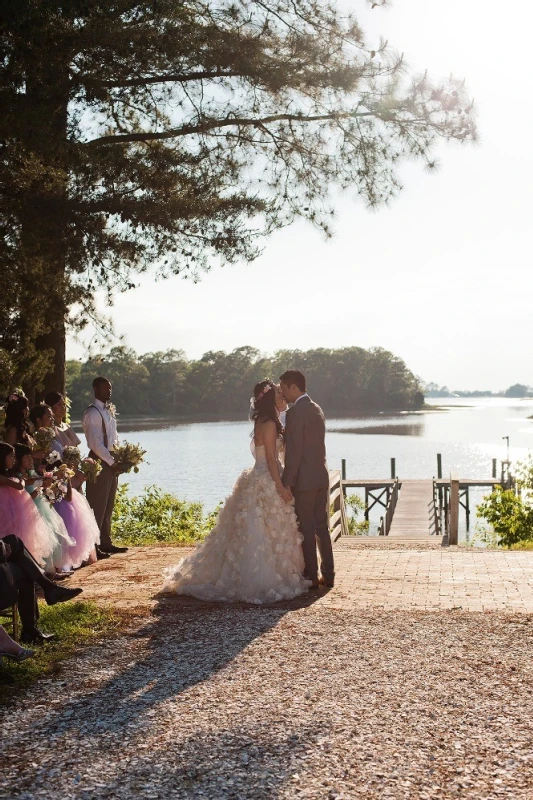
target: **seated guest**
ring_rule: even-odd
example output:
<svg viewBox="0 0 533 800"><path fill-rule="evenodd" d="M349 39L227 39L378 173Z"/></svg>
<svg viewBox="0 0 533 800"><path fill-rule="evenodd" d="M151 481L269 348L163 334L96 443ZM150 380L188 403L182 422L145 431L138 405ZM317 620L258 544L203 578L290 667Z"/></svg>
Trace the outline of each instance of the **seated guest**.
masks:
<svg viewBox="0 0 533 800"><path fill-rule="evenodd" d="M35 654L33 650L21 647L16 641L12 639L4 628L0 624L0 663L3 657L11 659L18 662L21 662L31 657Z"/></svg>
<svg viewBox="0 0 533 800"><path fill-rule="evenodd" d="M6 608L17 603L22 624L21 643L42 643L54 638L52 634L43 633L37 626L39 614L35 591L36 584L42 588L45 600L50 605L71 600L82 592L82 588L70 588L58 586L46 577L31 554L17 536L9 535L0 539L0 609Z"/></svg>

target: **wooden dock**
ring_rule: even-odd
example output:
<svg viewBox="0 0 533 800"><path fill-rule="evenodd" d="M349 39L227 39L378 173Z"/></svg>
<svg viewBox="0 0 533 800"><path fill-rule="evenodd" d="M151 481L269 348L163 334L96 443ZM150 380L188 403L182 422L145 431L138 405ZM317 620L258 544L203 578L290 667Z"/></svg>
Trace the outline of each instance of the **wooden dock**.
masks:
<svg viewBox="0 0 533 800"><path fill-rule="evenodd" d="M425 539L438 533L435 529L435 522L436 512L434 498L433 480L403 480L402 483L388 536L405 539Z"/></svg>
<svg viewBox="0 0 533 800"><path fill-rule="evenodd" d="M348 488L364 489L365 520L369 520L370 511L377 506L384 510L378 528L378 535L404 540L438 540L446 544L458 544L459 511L462 507L466 513L466 528L469 529L470 507L470 489L480 488L493 490L496 485L512 486L512 478L497 480L494 476L490 479L464 479L452 472L449 479L400 479L396 476L395 459L391 459L391 477L383 479L346 479L346 461L342 461L342 469L330 472L330 506L332 510L330 526L333 541L342 536L349 535L348 526L349 520L344 501Z"/></svg>

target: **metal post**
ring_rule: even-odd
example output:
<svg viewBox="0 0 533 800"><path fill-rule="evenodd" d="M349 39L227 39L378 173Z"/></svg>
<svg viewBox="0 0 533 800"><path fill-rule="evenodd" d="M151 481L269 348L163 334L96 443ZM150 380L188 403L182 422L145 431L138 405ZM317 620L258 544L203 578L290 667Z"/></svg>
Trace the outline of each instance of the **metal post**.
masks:
<svg viewBox="0 0 533 800"><path fill-rule="evenodd" d="M342 480L346 480L346 459L342 459L341 464L341 472Z"/></svg>
<svg viewBox="0 0 533 800"><path fill-rule="evenodd" d="M391 458L391 478L394 479L396 478L396 460L395 458Z"/></svg>
<svg viewBox="0 0 533 800"><path fill-rule="evenodd" d="M497 478L497 460L498 459L494 458L492 460L492 478L495 479Z"/></svg>

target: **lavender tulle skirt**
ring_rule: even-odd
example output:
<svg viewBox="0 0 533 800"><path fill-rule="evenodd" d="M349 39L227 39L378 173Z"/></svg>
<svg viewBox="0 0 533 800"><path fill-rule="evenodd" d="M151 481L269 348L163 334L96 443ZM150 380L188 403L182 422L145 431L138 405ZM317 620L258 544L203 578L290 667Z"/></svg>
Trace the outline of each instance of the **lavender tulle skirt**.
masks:
<svg viewBox="0 0 533 800"><path fill-rule="evenodd" d="M8 486L0 486L0 538L9 535L16 535L23 542L27 549L40 564L44 565L49 559L54 549L58 544L53 530L48 526L28 492L24 490L18 490Z"/></svg>
<svg viewBox="0 0 533 800"><path fill-rule="evenodd" d="M54 506L61 517L70 536L75 541L68 551L68 559L72 567L77 568L84 562L96 560L95 546L100 543L100 532L94 514L85 497L74 489L71 501L63 500Z"/></svg>

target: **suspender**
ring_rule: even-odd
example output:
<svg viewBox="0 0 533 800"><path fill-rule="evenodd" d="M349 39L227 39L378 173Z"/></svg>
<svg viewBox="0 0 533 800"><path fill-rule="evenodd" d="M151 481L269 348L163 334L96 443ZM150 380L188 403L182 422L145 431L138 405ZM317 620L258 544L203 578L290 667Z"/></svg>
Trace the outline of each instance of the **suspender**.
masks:
<svg viewBox="0 0 533 800"><path fill-rule="evenodd" d="M103 440L105 448L108 449L108 439L107 432L103 415L100 409L96 405L92 404L87 408L95 408L98 412L101 417Z"/></svg>

